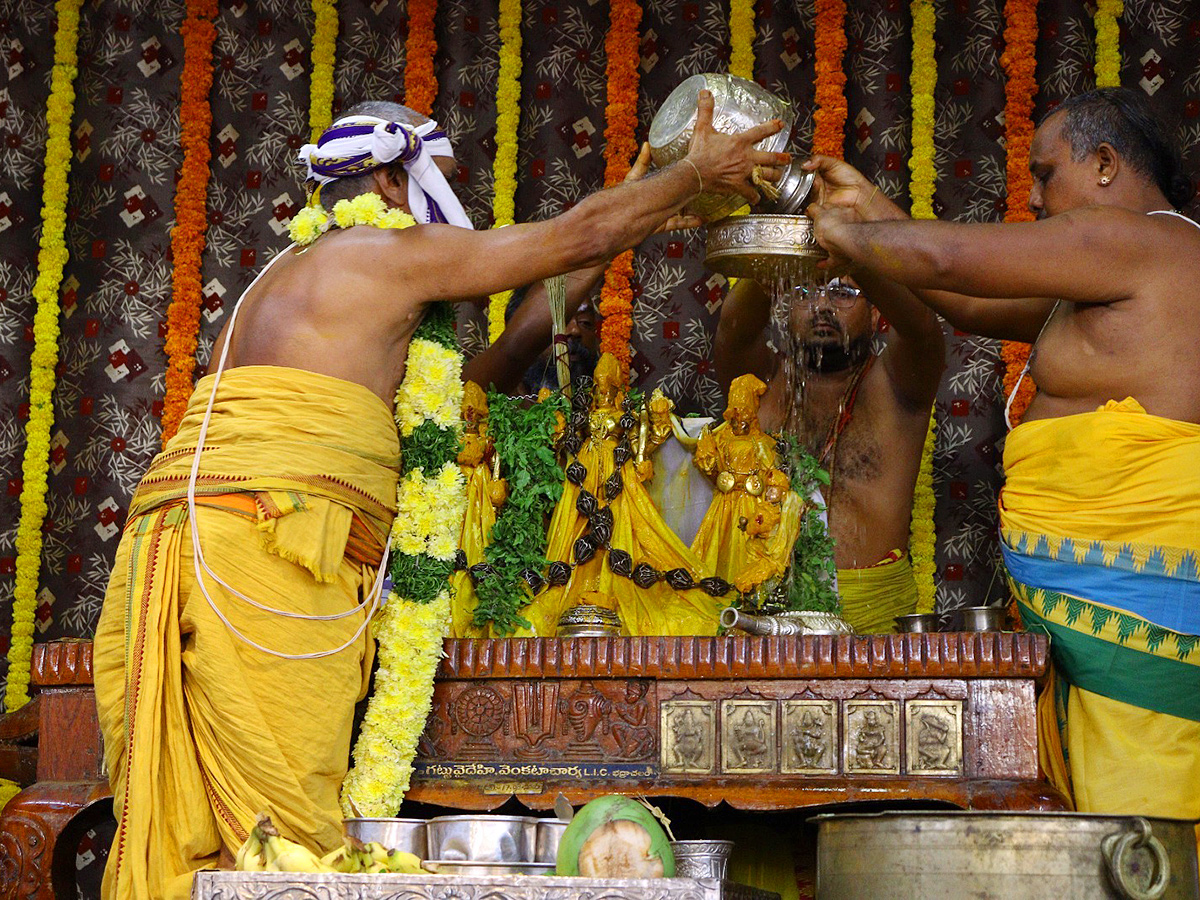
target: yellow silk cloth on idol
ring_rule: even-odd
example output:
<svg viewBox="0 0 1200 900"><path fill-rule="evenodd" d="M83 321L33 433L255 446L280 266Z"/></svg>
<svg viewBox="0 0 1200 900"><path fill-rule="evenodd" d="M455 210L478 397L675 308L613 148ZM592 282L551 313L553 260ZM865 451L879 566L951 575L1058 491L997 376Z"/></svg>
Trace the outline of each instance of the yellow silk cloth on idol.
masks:
<svg viewBox="0 0 1200 900"><path fill-rule="evenodd" d="M1050 632L1055 674L1039 700L1039 751L1043 768L1056 786L1073 797L1078 811L1200 819L1200 705L1196 704L1200 674L1195 623L1200 551L1200 425L1149 415L1132 397L1089 413L1023 423L1009 434L1004 455L1006 479L1000 502L1001 536L1011 583L1027 627Z"/></svg>
<svg viewBox="0 0 1200 900"><path fill-rule="evenodd" d="M838 592L842 602L842 615L858 634L891 633L895 628L894 617L913 613L917 608L918 594L908 553L893 551L886 559L870 567L837 570Z"/></svg>
<svg viewBox="0 0 1200 900"><path fill-rule="evenodd" d="M94 682L118 827L104 875L105 900L187 897L195 870L216 866L222 846L234 852L260 812L268 812L283 834L323 853L343 842L338 792L347 768L354 703L365 694L374 649L366 632L345 650L317 660L282 660L244 644L220 622L197 588L185 496L197 435L213 383L210 376L198 382L179 432L152 464L135 495L120 544L95 639ZM376 569L349 557L352 543L373 543L376 564L394 514L400 444L387 406L363 386L294 369L246 366L223 373L199 470L197 520L206 562L222 579L263 605L310 615L332 615L354 608L370 588ZM347 641L363 623L363 612L328 621L304 621L254 609L205 576L205 585L218 608L245 636L281 653L298 654L332 649Z"/></svg>
<svg viewBox="0 0 1200 900"><path fill-rule="evenodd" d="M478 462L460 465L466 479L467 506L458 547L466 554L468 567L485 561L484 553L497 516L490 494L493 481L489 464L480 449ZM495 637L490 628L481 628L472 622L477 602L472 579L466 570L455 572L452 582L452 616L450 637ZM482 441L477 435L464 434L464 444Z"/></svg>
<svg viewBox="0 0 1200 900"><path fill-rule="evenodd" d="M614 574L608 565L608 553L601 549L587 562L574 568L567 585L547 587L521 613L532 622L532 635L554 636L559 616L567 609L581 603L596 604L601 598L587 593L598 592L618 614L627 633L633 635L716 635L720 602L698 589L678 592L661 580L647 589L638 588L632 580ZM623 490L610 504L614 520L611 547L631 553L634 564L645 563L662 572L684 567L697 580L709 573L664 521L638 478L632 460L622 466ZM567 481L549 525L547 559L574 562L573 544L586 531L586 520L575 510L581 489ZM604 503L604 483L614 471L613 440L592 438L582 448L577 458L588 470L583 486Z"/></svg>

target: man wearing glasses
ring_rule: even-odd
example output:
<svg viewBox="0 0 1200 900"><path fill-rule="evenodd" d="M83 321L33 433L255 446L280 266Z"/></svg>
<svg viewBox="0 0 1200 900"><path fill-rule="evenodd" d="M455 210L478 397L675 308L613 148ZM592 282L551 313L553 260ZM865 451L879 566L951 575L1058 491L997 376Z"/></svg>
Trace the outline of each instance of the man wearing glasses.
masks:
<svg viewBox="0 0 1200 900"><path fill-rule="evenodd" d="M891 632L893 617L914 611L918 597L907 550L914 488L931 410L944 365L944 339L936 315L904 287L864 274L858 283L836 279L821 287L792 290L786 334L771 336L770 299L759 283L743 278L729 292L722 308L714 348L717 376L727 388L734 377L751 371L769 384L760 407L760 423L765 431L793 433L830 474L832 482L825 492L844 616L859 633ZM881 352L872 348L882 315L888 323Z"/></svg>

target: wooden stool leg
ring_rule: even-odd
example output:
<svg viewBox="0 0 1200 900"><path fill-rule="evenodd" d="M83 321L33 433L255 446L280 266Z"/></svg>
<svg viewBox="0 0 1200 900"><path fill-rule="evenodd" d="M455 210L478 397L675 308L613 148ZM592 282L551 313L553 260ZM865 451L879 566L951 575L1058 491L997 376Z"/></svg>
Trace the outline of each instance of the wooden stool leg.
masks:
<svg viewBox="0 0 1200 900"><path fill-rule="evenodd" d="M55 849L66 831L65 848L73 837L76 844L82 832L69 827L77 814L95 800L99 786L93 782L60 783L42 782L29 786L10 801L0 815L0 900L55 900ZM60 865L59 881L66 879Z"/></svg>

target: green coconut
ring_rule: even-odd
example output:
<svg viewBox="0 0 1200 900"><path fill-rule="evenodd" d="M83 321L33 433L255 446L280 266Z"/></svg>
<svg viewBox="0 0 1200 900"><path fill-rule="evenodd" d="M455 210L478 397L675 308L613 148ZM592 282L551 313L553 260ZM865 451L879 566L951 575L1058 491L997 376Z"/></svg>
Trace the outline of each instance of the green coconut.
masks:
<svg viewBox="0 0 1200 900"><path fill-rule="evenodd" d="M649 809L632 798L614 794L598 798L584 805L574 816L560 839L555 872L561 876L579 876L597 878L647 878L670 877L675 874L675 859L666 833Z"/></svg>

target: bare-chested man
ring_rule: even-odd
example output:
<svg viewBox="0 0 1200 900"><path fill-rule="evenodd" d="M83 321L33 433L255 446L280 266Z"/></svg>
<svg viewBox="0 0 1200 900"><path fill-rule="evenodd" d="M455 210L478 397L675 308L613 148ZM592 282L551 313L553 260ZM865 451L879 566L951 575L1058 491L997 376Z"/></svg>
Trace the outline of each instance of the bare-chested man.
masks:
<svg viewBox="0 0 1200 900"><path fill-rule="evenodd" d="M859 633L891 632L894 617L915 611L917 592L907 552L913 493L932 406L944 363L944 341L937 317L906 290L865 273L857 287L836 282L795 300L791 315L792 341L802 356L794 363L803 369L803 395L796 403L780 354L768 350L769 300L758 283L743 278L731 289L722 308L714 350L718 376L726 382L750 370L769 383L759 410L763 430L796 432L832 476L826 499L844 616ZM890 325L883 352L876 359L871 348L882 310Z"/></svg>
<svg viewBox="0 0 1200 900"><path fill-rule="evenodd" d="M1027 627L1049 632L1057 682L1044 692L1039 706L1042 767L1081 811L1199 818L1200 810L1200 225L1178 213L1194 193L1174 148L1140 92L1102 88L1068 100L1039 124L1030 153L1032 223L973 225L910 221L848 165L824 158L812 161L826 183L826 203L813 209L818 238L838 261L907 284L962 330L1036 344L1031 367L1039 392L1004 446L1006 481L1000 500L1000 535L1011 584Z"/></svg>
<svg viewBox="0 0 1200 900"><path fill-rule="evenodd" d="M260 811L269 810L282 833L323 854L344 841L338 791L346 772L354 701L364 693L372 652L365 625L380 586L375 579L395 511L399 443L391 407L406 366L410 341L430 303L465 300L601 263L648 236L701 190L758 197L749 181L754 166L778 167L788 155L757 151L753 145L781 128L779 121L731 137L711 129L713 98L704 93L687 159L655 176L595 193L557 219L474 232L443 176L453 165L448 140L425 118L389 103L358 107L304 151L324 205L368 193L417 219L415 227L333 227L303 249L288 248L251 285L215 346L213 372L198 383L179 431L153 463L133 499L95 640L95 684L118 828L103 887L106 899L187 896L192 874L237 849Z"/></svg>

